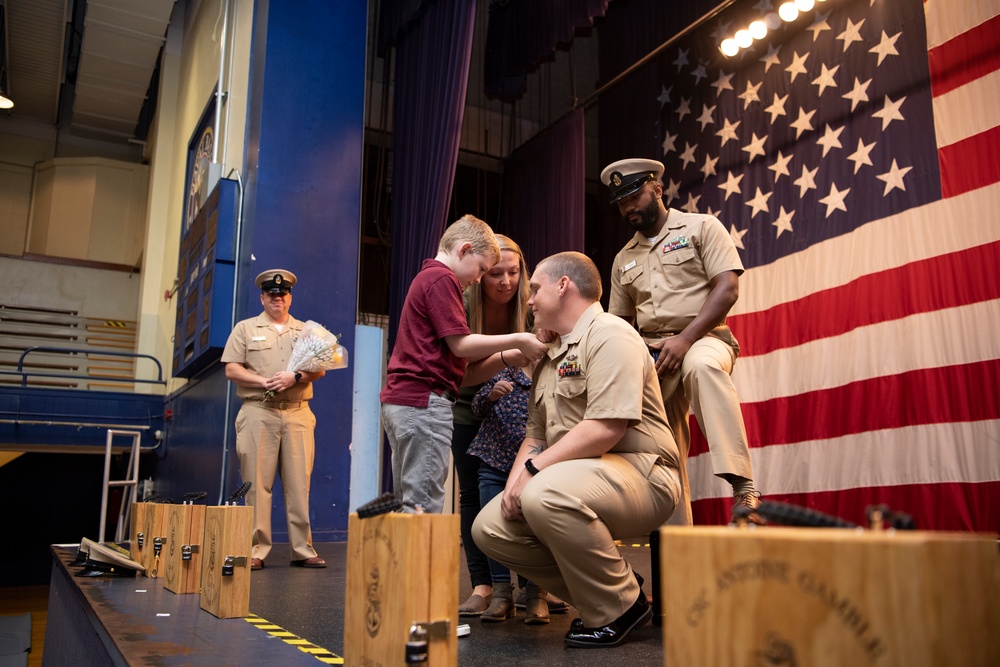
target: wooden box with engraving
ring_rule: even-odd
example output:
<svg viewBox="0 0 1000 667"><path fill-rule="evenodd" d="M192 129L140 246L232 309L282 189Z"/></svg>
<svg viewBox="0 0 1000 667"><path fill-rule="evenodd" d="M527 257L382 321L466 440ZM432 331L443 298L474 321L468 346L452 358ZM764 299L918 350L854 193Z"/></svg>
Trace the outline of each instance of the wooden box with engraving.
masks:
<svg viewBox="0 0 1000 667"><path fill-rule="evenodd" d="M167 515L171 505L162 503L139 502L132 505L132 516L130 532L130 555L133 560L142 564L145 577L154 578L162 577L165 551L167 544Z"/></svg>
<svg viewBox="0 0 1000 667"><path fill-rule="evenodd" d="M202 544L205 532L205 513L207 508L203 505L185 504L169 505L167 520L167 542L163 549L165 553L163 570L165 575L164 588L178 594L198 593L200 589Z"/></svg>
<svg viewBox="0 0 1000 667"><path fill-rule="evenodd" d="M201 549L201 584L200 607L219 618L245 617L249 612L250 578L254 507L248 506L224 505L205 508L205 526Z"/></svg>
<svg viewBox="0 0 1000 667"><path fill-rule="evenodd" d="M996 536L914 531L767 527L747 530L728 527L665 527L660 529L661 597L663 613L664 665L712 665L717 667L755 665L859 666L864 665L1000 665L1000 558Z"/></svg>
<svg viewBox="0 0 1000 667"><path fill-rule="evenodd" d="M344 648L345 665L401 665L407 662L407 643L411 643L411 651L420 652L422 643L426 642L427 664L448 667L457 666L457 610L460 532L458 515L407 514L393 513L361 519L354 513L349 517Z"/></svg>

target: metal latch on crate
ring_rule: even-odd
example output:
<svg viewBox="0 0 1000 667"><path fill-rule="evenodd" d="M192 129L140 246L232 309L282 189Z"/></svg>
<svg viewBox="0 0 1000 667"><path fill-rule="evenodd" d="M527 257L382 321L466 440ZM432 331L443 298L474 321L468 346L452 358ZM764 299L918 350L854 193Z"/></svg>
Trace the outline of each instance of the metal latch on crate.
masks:
<svg viewBox="0 0 1000 667"><path fill-rule="evenodd" d="M451 630L450 620L445 619L426 623L415 623L411 625L408 639L406 646L405 664L412 665L418 665L427 664L428 654L428 644L429 640L448 638Z"/></svg>
<svg viewBox="0 0 1000 667"><path fill-rule="evenodd" d="M222 576L233 576L235 571L235 567L242 567L246 565L247 561L247 556L235 556L229 555L224 558L221 572Z"/></svg>

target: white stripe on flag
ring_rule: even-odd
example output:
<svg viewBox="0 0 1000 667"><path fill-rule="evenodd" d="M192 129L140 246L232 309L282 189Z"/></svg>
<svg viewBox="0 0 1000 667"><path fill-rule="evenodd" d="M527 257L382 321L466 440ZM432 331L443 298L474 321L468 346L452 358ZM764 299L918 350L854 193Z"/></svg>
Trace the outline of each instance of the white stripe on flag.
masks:
<svg viewBox="0 0 1000 667"><path fill-rule="evenodd" d="M955 482L966 483L988 482L1000 478L1000 448L994 445L1000 441L1000 420L938 424L868 432L838 438L751 449L756 488L766 495L824 492L855 488ZM693 501L714 498L729 498L732 494L731 486L713 474L710 456L705 453L687 460Z"/></svg>
<svg viewBox="0 0 1000 667"><path fill-rule="evenodd" d="M1000 115L997 108L1000 101L1000 73L996 71L968 83L945 94L934 98L932 106L934 115L936 139L939 148L950 145L1000 125ZM991 99L993 103L983 103ZM976 158L970 155L970 159Z"/></svg>
<svg viewBox="0 0 1000 667"><path fill-rule="evenodd" d="M1000 14L1000 4L995 0L924 0L924 10L927 26L927 42L930 50Z"/></svg>
<svg viewBox="0 0 1000 667"><path fill-rule="evenodd" d="M1000 240L1000 227L993 212L1000 211L1000 183L948 199L939 201L864 225L850 234L835 237L767 265L748 270L740 280L740 297L730 314L735 315L760 311L807 296L821 290L840 286L865 275Z"/></svg>
<svg viewBox="0 0 1000 667"><path fill-rule="evenodd" d="M920 314L858 328L847 333L768 353L739 359L734 369L733 377L742 403L754 403L842 386L854 382L911 371L1000 359L1000 336L984 333L1000 331L1000 301L994 300Z"/></svg>

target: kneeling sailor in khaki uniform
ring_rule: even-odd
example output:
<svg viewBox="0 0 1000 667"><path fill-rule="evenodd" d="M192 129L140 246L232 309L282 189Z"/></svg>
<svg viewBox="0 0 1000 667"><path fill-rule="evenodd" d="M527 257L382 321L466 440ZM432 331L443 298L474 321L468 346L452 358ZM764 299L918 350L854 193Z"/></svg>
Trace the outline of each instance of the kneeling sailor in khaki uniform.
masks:
<svg viewBox="0 0 1000 667"><path fill-rule="evenodd" d="M604 312L599 304L602 288L598 268L584 255L567 251L541 261L530 280L530 301L536 327L559 334L534 371L526 436L514 462L504 491L479 512L472 535L483 552L577 607L580 613L564 639L570 647L606 647L618 645L628 633L647 622L652 613L640 580L620 554L614 540L649 533L670 517L680 497L677 449L668 426L651 357L638 333L620 318Z"/></svg>

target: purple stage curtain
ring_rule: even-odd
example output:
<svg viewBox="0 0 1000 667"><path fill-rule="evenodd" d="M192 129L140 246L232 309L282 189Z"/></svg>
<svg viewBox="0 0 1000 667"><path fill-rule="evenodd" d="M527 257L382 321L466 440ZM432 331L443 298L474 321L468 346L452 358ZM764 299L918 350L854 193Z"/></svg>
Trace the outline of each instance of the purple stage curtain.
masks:
<svg viewBox="0 0 1000 667"><path fill-rule="evenodd" d="M599 73L602 82L609 82L654 50L664 42L718 4L722 0L691 0L685 3L667 2L660 0L631 0L626 3L612 3L597 31L600 40ZM636 129L654 127L659 113L658 105L648 103L650 90L659 90L662 83L657 68L647 66L636 69L601 96L598 110L598 170L617 160L635 157L661 159L662 155L651 149L647 132ZM614 205L609 204L608 190L602 186L598 202L598 224L588 230L588 242L594 253L593 258L605 280L609 278L614 257L633 234ZM597 179L599 172L589 177Z"/></svg>
<svg viewBox="0 0 1000 667"><path fill-rule="evenodd" d="M558 45L571 43L576 28L592 25L594 17L603 16L610 0L509 0L509 2L495 2L491 4L484 65L484 89L489 98L512 102L520 98L526 90L526 73L546 58L552 57Z"/></svg>
<svg viewBox="0 0 1000 667"><path fill-rule="evenodd" d="M379 4L379 10L377 32L377 52L379 56L385 56L388 47L395 45L400 37L410 28L410 24L417 21L427 7L434 4L435 0L382 0Z"/></svg>
<svg viewBox="0 0 1000 667"><path fill-rule="evenodd" d="M399 318L408 287L424 259L434 256L445 227L454 180L467 89L476 6L475 0L439 0L426 4L419 20L413 21L397 39L395 59L396 71L393 110L393 140L392 224L389 347L394 344Z"/></svg>
<svg viewBox="0 0 1000 667"><path fill-rule="evenodd" d="M557 252L570 250L584 252L585 206L584 112L581 106L519 148L504 161L504 168L499 229L516 241L521 247L530 271L542 259Z"/></svg>

